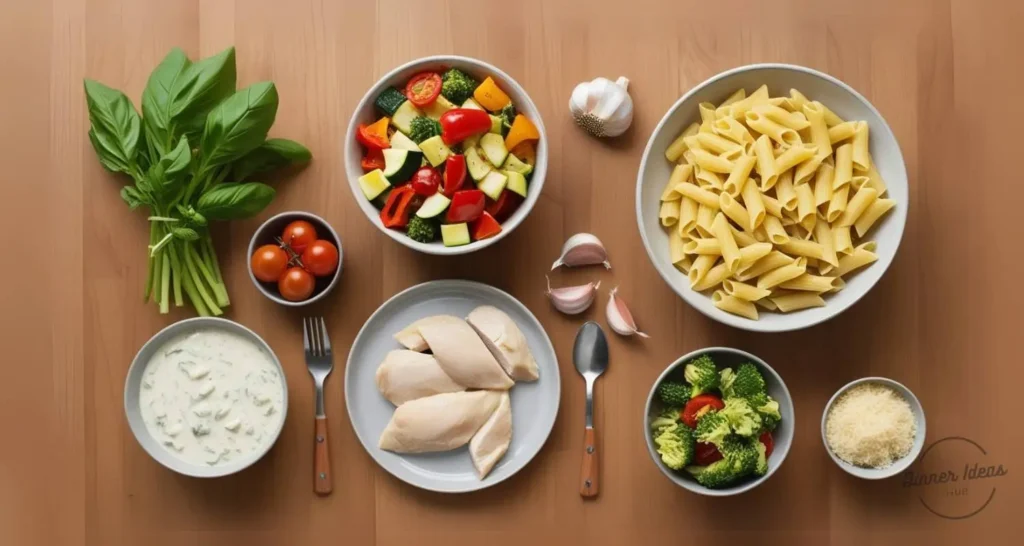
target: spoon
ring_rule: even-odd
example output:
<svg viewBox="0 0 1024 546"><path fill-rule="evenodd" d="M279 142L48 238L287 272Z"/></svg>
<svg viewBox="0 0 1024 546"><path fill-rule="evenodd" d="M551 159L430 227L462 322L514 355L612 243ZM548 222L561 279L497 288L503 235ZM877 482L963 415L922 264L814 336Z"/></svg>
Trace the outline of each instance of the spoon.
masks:
<svg viewBox="0 0 1024 546"><path fill-rule="evenodd" d="M609 357L607 341L604 332L596 322L589 321L580 328L576 337L573 352L573 358L576 369L586 382L585 433L584 439L585 449L581 468L580 491L581 496L587 498L597 497L598 491L598 461L596 436L593 420L593 389L595 381L607 368Z"/></svg>

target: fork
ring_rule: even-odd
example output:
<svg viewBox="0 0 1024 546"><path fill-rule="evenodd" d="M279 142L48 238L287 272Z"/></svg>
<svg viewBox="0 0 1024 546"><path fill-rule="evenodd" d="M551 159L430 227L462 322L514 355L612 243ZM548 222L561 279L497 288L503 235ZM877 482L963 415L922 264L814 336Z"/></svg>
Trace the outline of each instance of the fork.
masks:
<svg viewBox="0 0 1024 546"><path fill-rule="evenodd" d="M333 369L332 351L323 317L305 317L303 321L303 335L305 358L309 372L314 379L315 387L315 435L314 458L314 491L320 495L327 495L332 492L333 482L330 467L327 432L327 421L324 404L324 382Z"/></svg>

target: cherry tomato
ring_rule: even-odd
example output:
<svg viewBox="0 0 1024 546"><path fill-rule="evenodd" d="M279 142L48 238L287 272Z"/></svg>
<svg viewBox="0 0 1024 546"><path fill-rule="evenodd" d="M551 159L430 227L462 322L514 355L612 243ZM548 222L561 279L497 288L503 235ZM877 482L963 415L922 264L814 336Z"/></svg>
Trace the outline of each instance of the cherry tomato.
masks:
<svg viewBox="0 0 1024 546"><path fill-rule="evenodd" d="M724 408L724 402L718 396L711 394L701 394L690 399L685 406L681 414L681 420L691 428L696 428L698 417L707 411L703 408L709 407L718 410Z"/></svg>
<svg viewBox="0 0 1024 546"><path fill-rule="evenodd" d="M431 166L427 165L422 167L415 172L411 178L411 183L413 190L417 195L426 196L430 196L436 193L441 183L441 176L439 172Z"/></svg>
<svg viewBox="0 0 1024 546"><path fill-rule="evenodd" d="M291 301L301 301L307 299L312 294L315 287L315 279L310 273L300 267L290 267L280 278L278 282L278 288L281 295L284 299Z"/></svg>
<svg viewBox="0 0 1024 546"><path fill-rule="evenodd" d="M301 260L304 268L315 276L320 277L328 276L334 273L337 267L339 259L339 253L337 247L329 241L323 240L317 240L308 246L301 256Z"/></svg>
<svg viewBox="0 0 1024 546"><path fill-rule="evenodd" d="M694 463L699 466L705 466L724 458L723 456L714 444L700 442L696 442Z"/></svg>
<svg viewBox="0 0 1024 546"><path fill-rule="evenodd" d="M443 194L447 197L452 197L454 193L461 188L465 180L467 171L467 167L464 155L459 154L455 154L450 156L446 159L443 177Z"/></svg>
<svg viewBox="0 0 1024 546"><path fill-rule="evenodd" d="M265 282L276 282L287 269L289 258L285 250L278 246L269 244L259 247L251 257L250 266L254 276L259 280Z"/></svg>
<svg viewBox="0 0 1024 546"><path fill-rule="evenodd" d="M766 457L771 455L773 451L774 447L774 442L773 437L770 431L765 431L760 435L759 440L766 448Z"/></svg>
<svg viewBox="0 0 1024 546"><path fill-rule="evenodd" d="M283 232L282 237L283 242L291 247L297 254L301 254L306 248L306 247L317 239L317 235L315 227L309 222L304 220L296 220L287 225Z"/></svg>
<svg viewBox="0 0 1024 546"><path fill-rule="evenodd" d="M429 72L423 72L412 77L406 87L405 93L408 99L416 106L420 107L427 106L434 102L440 93L442 85L442 79L437 73Z"/></svg>

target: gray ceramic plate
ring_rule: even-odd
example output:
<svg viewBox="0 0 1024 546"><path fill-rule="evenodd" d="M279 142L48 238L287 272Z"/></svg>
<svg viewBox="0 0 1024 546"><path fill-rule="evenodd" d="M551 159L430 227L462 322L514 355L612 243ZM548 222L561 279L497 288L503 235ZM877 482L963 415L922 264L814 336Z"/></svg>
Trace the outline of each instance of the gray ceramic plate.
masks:
<svg viewBox="0 0 1024 546"><path fill-rule="evenodd" d="M347 410L354 430L366 450L380 466L396 477L419 488L440 492L455 493L474 491L497 484L518 472L539 452L549 435L557 415L560 397L560 383L557 359L552 345L541 324L529 310L509 294L487 285L468 281L444 280L417 285L396 295L382 305L366 322L354 341L345 370L345 394ZM466 447L446 452L414 455L401 455L378 449L378 440L395 409L377 390L375 379L376 370L388 351L402 348L391 336L417 319L438 314L449 314L464 317L478 305L492 305L507 313L521 329L538 364L540 379L536 382L519 382L511 391L513 422L513 438L508 452L483 481L477 477Z"/></svg>

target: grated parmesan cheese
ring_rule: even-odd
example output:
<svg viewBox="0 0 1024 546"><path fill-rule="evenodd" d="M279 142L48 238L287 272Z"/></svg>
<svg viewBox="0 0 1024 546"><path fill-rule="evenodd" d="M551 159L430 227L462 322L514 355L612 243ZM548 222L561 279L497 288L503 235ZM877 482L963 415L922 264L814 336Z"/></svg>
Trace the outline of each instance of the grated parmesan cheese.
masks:
<svg viewBox="0 0 1024 546"><path fill-rule="evenodd" d="M896 391L887 386L869 383L864 383L854 387L837 399L830 410L826 420L826 440L833 453L841 459L857 466L873 468L884 468L910 453L916 432L916 422L909 403Z"/></svg>

